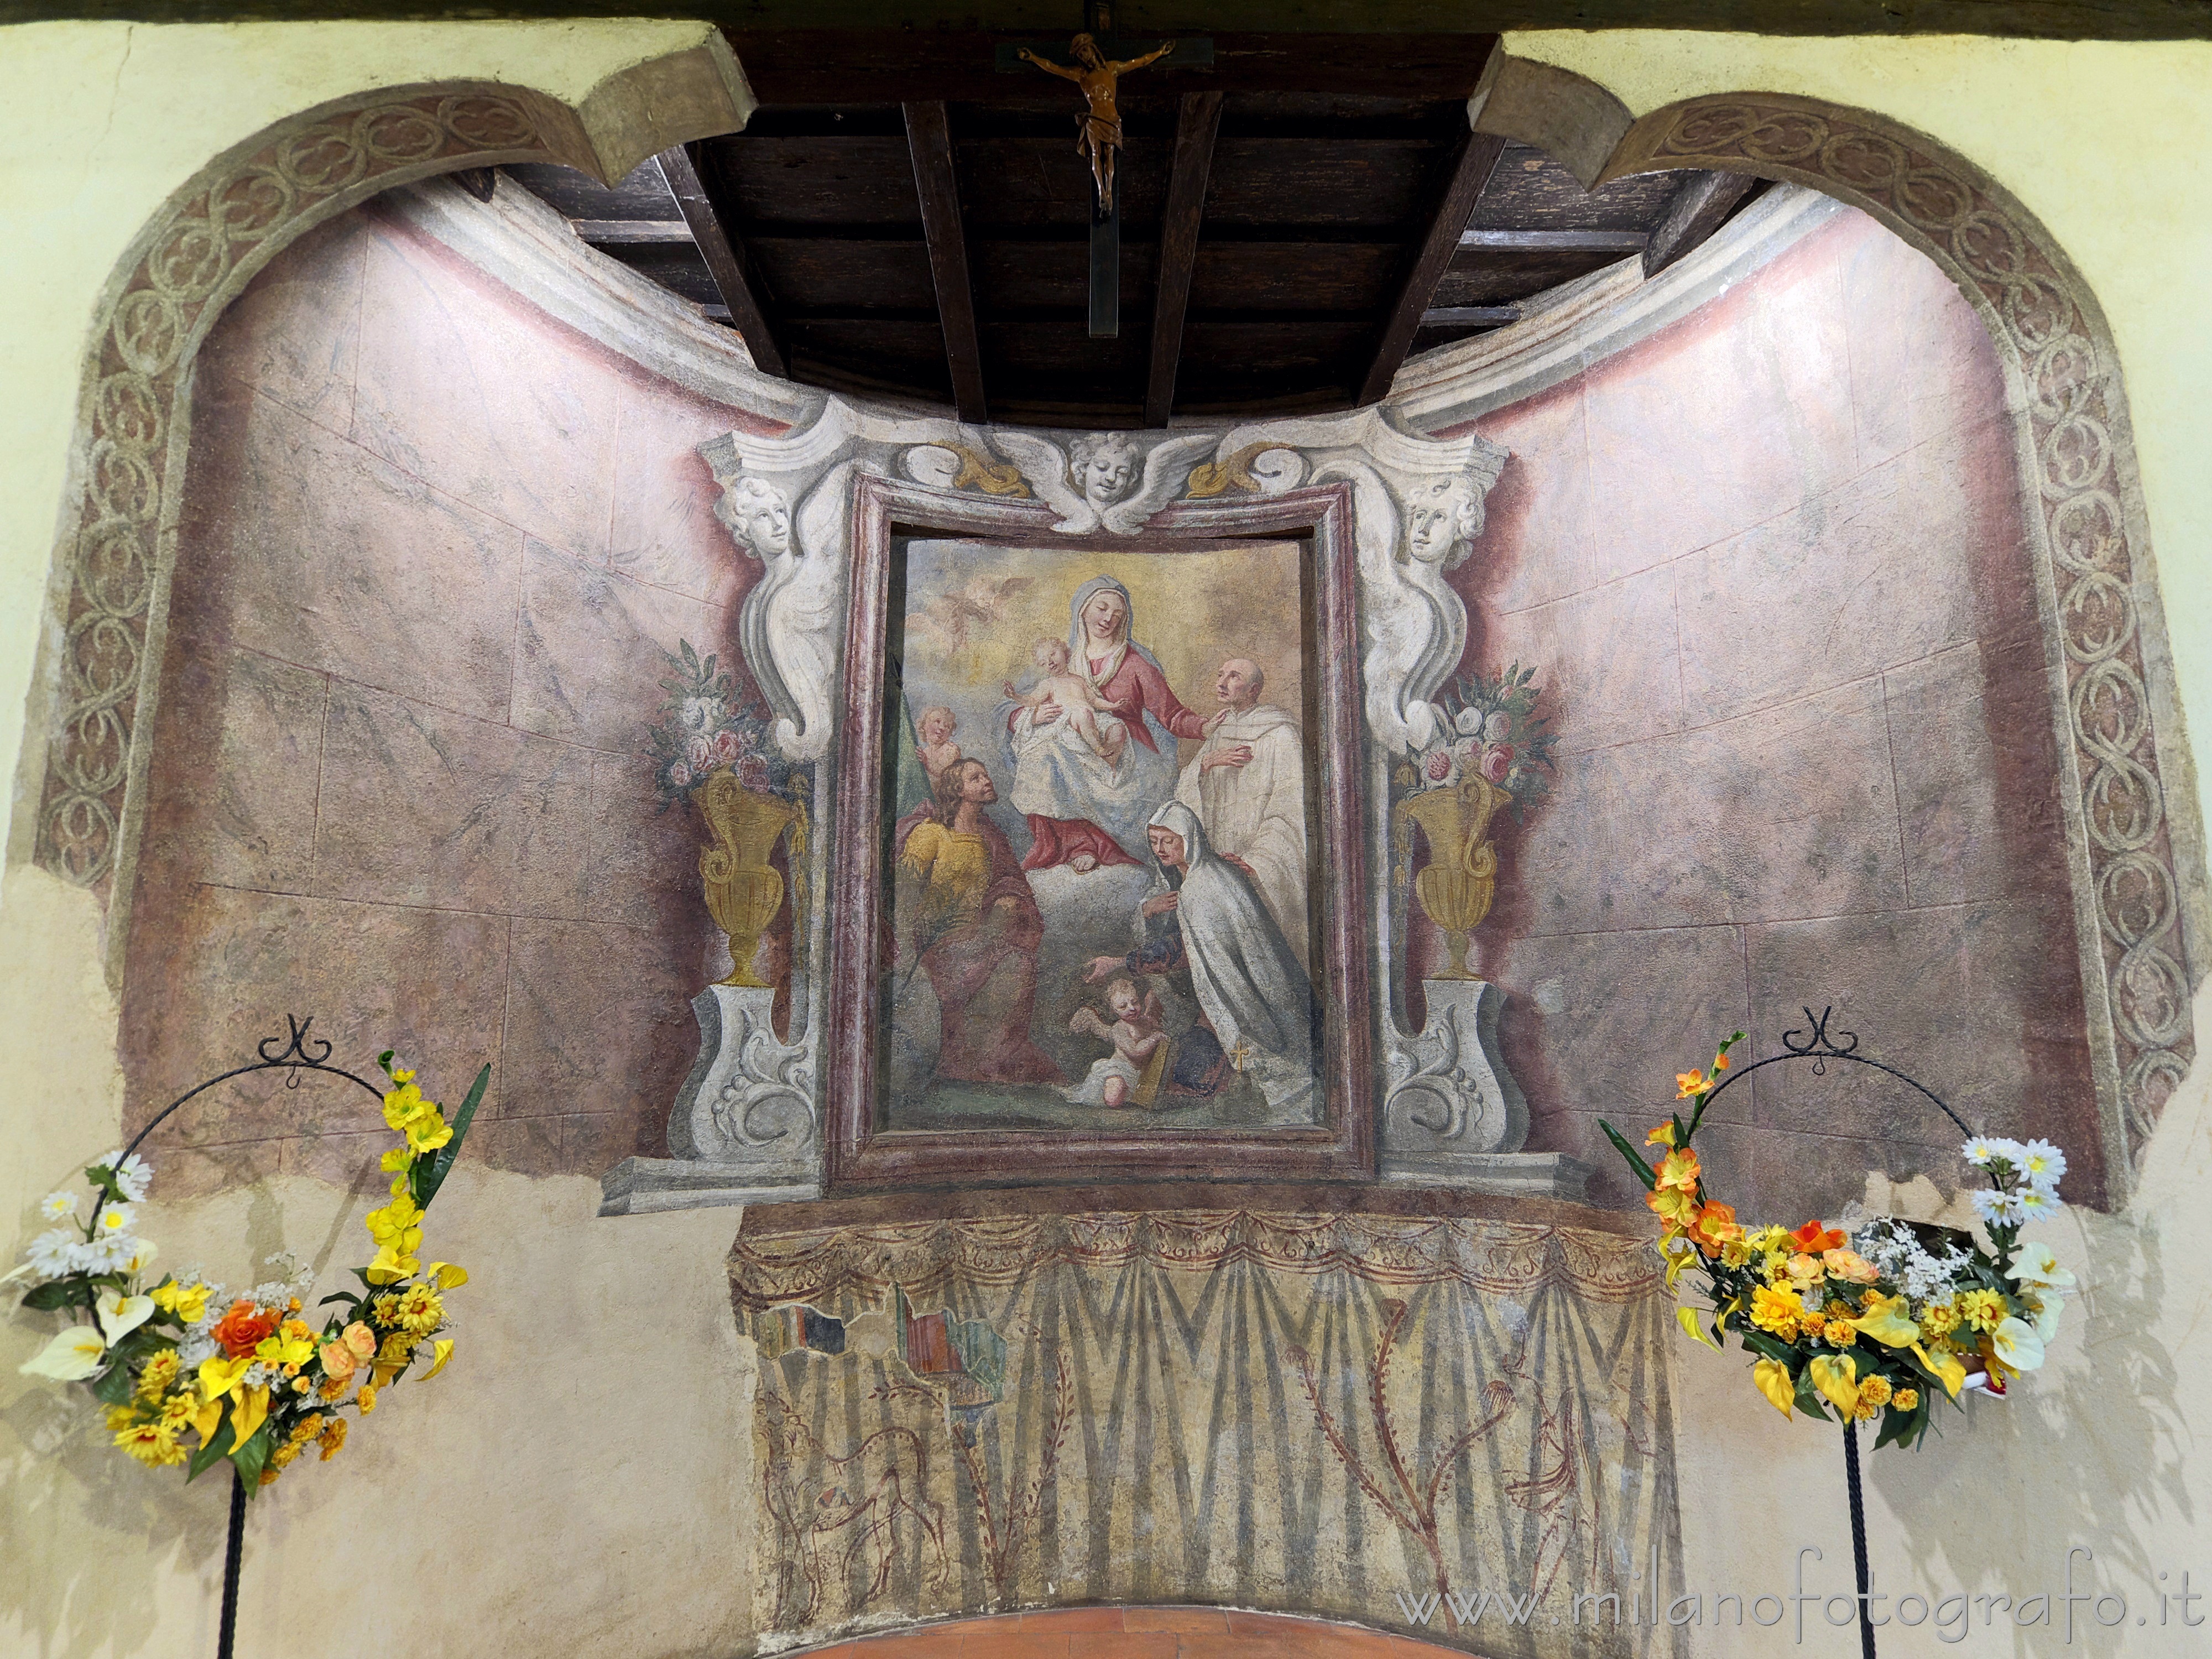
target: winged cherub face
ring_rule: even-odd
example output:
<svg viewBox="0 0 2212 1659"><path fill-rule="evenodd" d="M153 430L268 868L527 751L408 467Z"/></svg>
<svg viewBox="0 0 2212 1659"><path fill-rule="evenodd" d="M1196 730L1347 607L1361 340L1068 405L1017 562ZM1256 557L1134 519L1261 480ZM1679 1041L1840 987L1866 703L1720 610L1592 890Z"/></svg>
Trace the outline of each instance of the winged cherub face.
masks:
<svg viewBox="0 0 2212 1659"><path fill-rule="evenodd" d="M1076 445L1073 453L1076 480L1085 498L1095 506L1109 506L1127 495L1135 481L1138 456L1133 446L1109 438Z"/></svg>

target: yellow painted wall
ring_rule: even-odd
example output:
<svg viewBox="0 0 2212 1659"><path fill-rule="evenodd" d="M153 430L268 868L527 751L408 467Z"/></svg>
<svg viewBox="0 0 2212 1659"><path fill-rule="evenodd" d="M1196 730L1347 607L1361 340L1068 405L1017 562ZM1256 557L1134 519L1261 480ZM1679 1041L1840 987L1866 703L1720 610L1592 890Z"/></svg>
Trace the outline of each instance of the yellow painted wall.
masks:
<svg viewBox="0 0 2212 1659"><path fill-rule="evenodd" d="M408 1628L421 1652L465 1650L471 1606L529 1651L652 1655L726 1650L742 1636L730 1499L751 1484L718 1260L736 1218L727 1212L591 1224L588 1182L457 1176L453 1252L479 1267L481 1302L464 1334L484 1361L449 1372L450 1416L403 1389L349 1454L366 1467L310 1473L296 1505L257 1521L285 1574L248 1582L246 1646L302 1652L319 1607L341 1619L326 1651ZM167 195L216 154L280 118L359 88L457 76L507 80L573 100L610 73L701 39L696 24L630 23L158 27L66 23L0 29L0 766L13 777L92 304L125 245ZM1794 91L1875 109L1934 134L1999 178L2052 229L2100 295L2122 350L2181 689L2198 732L2212 732L2212 334L2206 325L2212 183L2195 141L2212 121L2212 47L1541 33L1511 37L1509 48L1600 79L1639 112L1691 94L1735 89ZM1952 1578L2046 1572L2054 1541L2132 1539L2144 1570L2205 1571L2203 1462L2189 1462L2185 1424L2206 1417L2203 1184L2212 1170L2204 1067L2168 1110L2132 1213L2087 1219L2065 1255L2100 1267L2046 1389L2019 1401L2014 1423L1874 1476L1875 1521L1885 1539ZM33 1334L0 1323L0 1559L36 1569L0 1573L0 1652L202 1654L213 1645L204 1571L219 1553L219 1485L156 1516L92 1474L108 1455L15 1371ZM117 1135L120 1094L94 902L38 871L14 869L0 888L0 1012L10 1058L0 1107L0 1218L12 1237L38 1195ZM1680 1381L1700 1391L1685 1443L1685 1523L1694 1577L1774 1580L1806 1514L1834 1552L1835 1457L1830 1433L1802 1425L1743 1437L1741 1375L1693 1351L1676 1357ZM249 1270L236 1238L323 1254L325 1240L356 1240L366 1196L282 1178L157 1216L174 1266L198 1243L234 1276ZM345 1553L372 1538L396 1592L374 1606L361 1595ZM597 1364L532 1322L592 1310ZM579 1575L659 1553L666 1568L605 1589ZM1850 1634L1819 1627L1804 1651L1846 1653ZM2179 1632L2152 1632L2130 1649L2178 1652ZM1776 1651L1776 1641L1714 1644L1707 1632L1697 1650ZM398 1449L413 1432L431 1461L408 1464ZM428 1626L410 1611L416 1592L438 1609ZM1938 1650L1929 1636L1884 1651Z"/></svg>

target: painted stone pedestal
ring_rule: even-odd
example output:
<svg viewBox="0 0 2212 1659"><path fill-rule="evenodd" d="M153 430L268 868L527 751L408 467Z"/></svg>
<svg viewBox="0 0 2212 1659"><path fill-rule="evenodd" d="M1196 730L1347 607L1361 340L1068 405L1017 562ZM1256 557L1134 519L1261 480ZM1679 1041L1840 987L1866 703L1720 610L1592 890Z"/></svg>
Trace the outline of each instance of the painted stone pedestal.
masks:
<svg viewBox="0 0 2212 1659"><path fill-rule="evenodd" d="M1527 1101L1497 1049L1497 1026L1504 996L1494 984L1477 979L1425 979L1428 1020L1419 1036L1390 1043L1389 1084L1384 1103L1381 1170L1383 1180L1404 1184L1441 1185L1530 1196L1580 1200L1590 1170L1569 1154L1521 1152L1528 1130Z"/></svg>
<svg viewBox="0 0 2212 1659"><path fill-rule="evenodd" d="M673 1103L669 1126L670 1158L628 1158L603 1177L603 1216L759 1202L810 1200L821 1196L821 1145L811 1101L813 1072L804 1044L785 1044L775 1036L770 1020L773 989L724 984L707 987L691 1003L702 1035L700 1055Z"/></svg>

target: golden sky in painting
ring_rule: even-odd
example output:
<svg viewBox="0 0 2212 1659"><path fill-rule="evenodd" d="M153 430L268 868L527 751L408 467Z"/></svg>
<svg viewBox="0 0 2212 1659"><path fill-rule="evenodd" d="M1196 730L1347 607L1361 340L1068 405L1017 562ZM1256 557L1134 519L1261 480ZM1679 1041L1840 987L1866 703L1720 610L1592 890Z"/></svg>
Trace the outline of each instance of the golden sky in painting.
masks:
<svg viewBox="0 0 2212 1659"><path fill-rule="evenodd" d="M1024 688L1036 678L1030 651L1039 637L1066 638L1069 600L1081 583L1099 574L1115 577L1129 589L1135 611L1134 639L1157 656L1171 687L1188 706L1209 715L1218 707L1213 693L1214 673L1225 656L1248 656L1261 665L1267 681L1262 701L1284 708L1304 723L1297 545L1265 543L1217 551L1162 553L1042 550L942 541L917 542L910 545L908 569L906 650L910 683L930 682L963 702L994 700L1004 679ZM1026 576L1027 586L1005 586Z"/></svg>

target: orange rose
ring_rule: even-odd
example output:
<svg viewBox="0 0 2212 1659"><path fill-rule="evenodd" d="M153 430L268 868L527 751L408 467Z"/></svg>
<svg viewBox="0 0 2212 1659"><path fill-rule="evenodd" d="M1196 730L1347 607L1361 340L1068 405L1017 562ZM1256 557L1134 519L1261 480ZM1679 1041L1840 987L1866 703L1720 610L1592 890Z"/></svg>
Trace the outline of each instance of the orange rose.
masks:
<svg viewBox="0 0 2212 1659"><path fill-rule="evenodd" d="M352 1376L358 1365L354 1354L343 1340L334 1340L322 1345L319 1350L319 1356L324 1371L328 1377L341 1383Z"/></svg>
<svg viewBox="0 0 2212 1659"><path fill-rule="evenodd" d="M234 1359L252 1356L258 1346L277 1329L279 1321L275 1314L264 1311L250 1300L240 1299L234 1303L210 1333L228 1357Z"/></svg>
<svg viewBox="0 0 2212 1659"><path fill-rule="evenodd" d="M367 1324L356 1320L343 1328L340 1340L357 1360L366 1362L374 1357L377 1351L378 1344L374 1331Z"/></svg>

